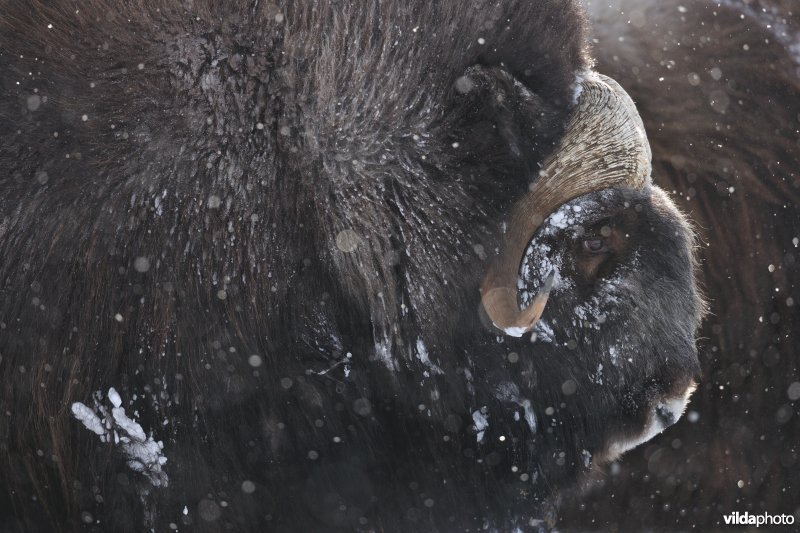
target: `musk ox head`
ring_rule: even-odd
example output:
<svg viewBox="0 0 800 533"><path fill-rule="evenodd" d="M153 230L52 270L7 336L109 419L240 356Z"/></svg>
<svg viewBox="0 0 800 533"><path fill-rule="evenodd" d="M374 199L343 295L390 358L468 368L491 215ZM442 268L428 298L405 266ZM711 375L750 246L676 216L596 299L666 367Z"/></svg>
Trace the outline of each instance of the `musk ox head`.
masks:
<svg viewBox="0 0 800 533"><path fill-rule="evenodd" d="M651 182L650 149L640 117L631 99L613 79L591 72L577 80L577 101L559 145L531 183L530 192L517 202L509 216L504 243L481 285L482 305L489 322L503 334L517 338L532 332L533 341L542 340L582 354L581 377L576 379L590 389L599 384L622 395L616 400L626 406L610 420L606 446L597 451L596 459L607 460L651 438L680 417L695 385L693 378L699 371L693 337L703 308L693 280L693 232L668 196ZM546 358L540 365L566 366L567 357L554 361ZM537 330L537 324L548 309L548 321ZM530 348L531 357L543 357L535 347ZM550 295L557 301L546 307Z"/></svg>

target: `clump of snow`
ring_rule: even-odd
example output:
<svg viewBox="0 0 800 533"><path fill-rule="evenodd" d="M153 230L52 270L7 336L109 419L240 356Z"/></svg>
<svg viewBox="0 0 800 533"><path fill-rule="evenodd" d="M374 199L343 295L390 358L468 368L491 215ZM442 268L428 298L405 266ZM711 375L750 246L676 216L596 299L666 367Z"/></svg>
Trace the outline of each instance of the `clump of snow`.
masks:
<svg viewBox="0 0 800 533"><path fill-rule="evenodd" d="M618 350L616 346L610 346L609 349L609 355L612 361L612 362L616 364L618 356Z"/></svg>
<svg viewBox="0 0 800 533"><path fill-rule="evenodd" d="M503 330L507 335L514 337L521 337L527 332L526 328L515 326L511 326L513 327L508 327Z"/></svg>
<svg viewBox="0 0 800 533"><path fill-rule="evenodd" d="M477 433L476 438L478 443L482 442L485 432L489 425L488 420L488 415L481 410L477 410L472 413L472 418L474 423L474 427Z"/></svg>
<svg viewBox="0 0 800 533"><path fill-rule="evenodd" d="M463 372L466 382L467 390L470 395L474 395L475 391L473 383L474 380L471 372L467 367L463 368Z"/></svg>
<svg viewBox="0 0 800 533"><path fill-rule="evenodd" d="M148 437L141 425L135 420L127 416L119 394L113 387L108 390L107 398L112 406L110 413L107 406L101 403L102 393L98 391L94 401L95 405L93 409L80 402L76 402L71 405L72 414L88 429L99 436L101 441L113 443L126 457L128 466L134 471L144 475L154 487L168 487L168 477L163 468L167 461L163 453L163 442L154 440L152 433Z"/></svg>
<svg viewBox="0 0 800 533"><path fill-rule="evenodd" d="M554 342L554 332L552 328L547 321L542 319L537 322L532 331L533 331L535 337L533 340L550 343Z"/></svg>
<svg viewBox="0 0 800 533"><path fill-rule="evenodd" d="M382 340L375 343L374 348L375 349L374 358L384 363L388 369L393 371L397 370L392 352L392 344L387 335L384 335Z"/></svg>
<svg viewBox="0 0 800 533"><path fill-rule="evenodd" d="M542 234L549 236L556 235L560 230L564 230L581 224L588 214L592 212L592 207L597 207L596 202L587 198L579 198L561 206L544 221L541 227Z"/></svg>
<svg viewBox="0 0 800 533"><path fill-rule="evenodd" d="M583 90L583 82L585 79L587 73L583 70L579 70L581 71L576 72L575 79L573 87L573 105L577 104L581 94Z"/></svg>
<svg viewBox="0 0 800 533"><path fill-rule="evenodd" d="M444 374L440 367L430 360L430 357L426 347L422 339L418 337L416 344L416 354L419 360L428 368L436 374Z"/></svg>
<svg viewBox="0 0 800 533"><path fill-rule="evenodd" d="M592 455L588 450L584 449L582 451L583 462L585 468L589 468L591 464L592 459Z"/></svg>
<svg viewBox="0 0 800 533"><path fill-rule="evenodd" d="M546 227L561 229L565 229L574 222L574 218L572 217L571 206L564 206L552 214L547 222Z"/></svg>
<svg viewBox="0 0 800 533"><path fill-rule="evenodd" d="M603 364L598 362L598 366L596 372L591 376L591 380L596 384L601 385L603 384Z"/></svg>
<svg viewBox="0 0 800 533"><path fill-rule="evenodd" d="M123 431L135 442L144 442L148 440L148 438L143 429L137 422L128 417L125 413L125 409L121 407L114 407L112 410L113 419L118 429ZM115 441L118 436L117 432L115 430ZM109 392L109 399L111 396L112 388ZM119 400L118 395L116 400Z"/></svg>
<svg viewBox="0 0 800 533"><path fill-rule="evenodd" d="M108 398L114 406L116 408L120 408L122 403L121 398L116 390L113 387L108 390Z"/></svg>
<svg viewBox="0 0 800 533"><path fill-rule="evenodd" d="M510 382L503 382L498 387L495 396L498 400L515 403L523 409L525 420L532 432L536 432L537 426L536 418L530 400L521 396L517 385ZM517 415L514 420L518 420Z"/></svg>
<svg viewBox="0 0 800 533"><path fill-rule="evenodd" d="M85 427L99 436L101 436L101 440L105 443L106 437L106 430L101 420L97 416L94 411L80 402L72 403L71 409L75 418L83 423Z"/></svg>

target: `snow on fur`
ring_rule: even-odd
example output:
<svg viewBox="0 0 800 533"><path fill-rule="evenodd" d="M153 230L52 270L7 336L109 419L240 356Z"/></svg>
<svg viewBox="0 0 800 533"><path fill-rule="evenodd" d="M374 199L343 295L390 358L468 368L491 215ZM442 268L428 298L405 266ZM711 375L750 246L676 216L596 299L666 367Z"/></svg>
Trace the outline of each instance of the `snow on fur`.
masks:
<svg viewBox="0 0 800 533"><path fill-rule="evenodd" d="M71 405L72 415L88 429L99 436L102 442L110 442L126 456L128 466L134 471L143 474L154 487L168 487L168 477L163 468L167 461L163 453L163 442L154 440L152 433L148 436L140 424L125 413L121 397L113 387L108 390L107 398L111 405L111 409L101 403L102 393L98 391L93 409L80 402L76 402Z"/></svg>

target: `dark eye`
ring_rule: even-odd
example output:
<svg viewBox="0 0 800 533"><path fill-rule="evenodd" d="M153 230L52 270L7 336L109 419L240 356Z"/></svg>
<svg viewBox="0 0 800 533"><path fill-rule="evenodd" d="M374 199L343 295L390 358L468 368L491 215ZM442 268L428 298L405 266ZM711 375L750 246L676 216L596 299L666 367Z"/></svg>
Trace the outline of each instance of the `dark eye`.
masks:
<svg viewBox="0 0 800 533"><path fill-rule="evenodd" d="M603 239L597 238L591 238L583 240L583 249L590 253L602 253L608 250L605 243Z"/></svg>

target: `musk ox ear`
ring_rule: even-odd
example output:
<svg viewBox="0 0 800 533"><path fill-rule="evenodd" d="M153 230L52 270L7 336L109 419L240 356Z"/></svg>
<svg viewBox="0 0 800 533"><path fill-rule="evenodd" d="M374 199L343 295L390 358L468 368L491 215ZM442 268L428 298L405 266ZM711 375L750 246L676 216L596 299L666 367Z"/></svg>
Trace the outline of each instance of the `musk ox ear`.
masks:
<svg viewBox="0 0 800 533"><path fill-rule="evenodd" d="M462 117L457 140L465 153L472 157L495 165L495 170L507 169L517 175L519 184L528 184L531 177L537 175L542 160L551 150L563 131L564 122L572 102L547 101L532 91L503 66L473 65L454 81L452 102L456 108L453 115Z"/></svg>

